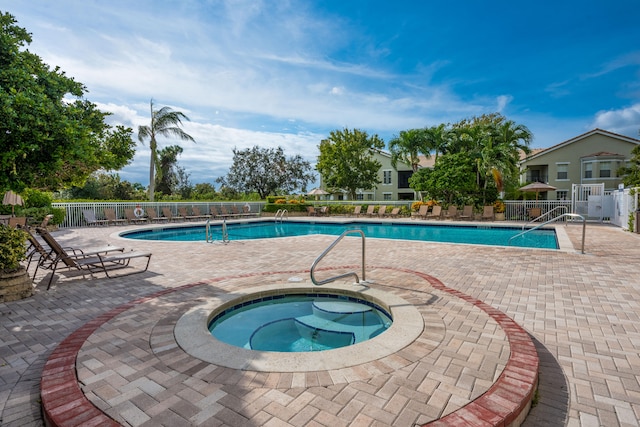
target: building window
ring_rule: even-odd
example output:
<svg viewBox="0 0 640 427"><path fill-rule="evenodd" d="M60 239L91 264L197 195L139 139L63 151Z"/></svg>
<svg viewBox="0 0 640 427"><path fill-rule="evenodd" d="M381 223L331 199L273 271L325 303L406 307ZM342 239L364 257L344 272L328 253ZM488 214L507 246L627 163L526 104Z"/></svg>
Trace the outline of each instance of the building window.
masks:
<svg viewBox="0 0 640 427"><path fill-rule="evenodd" d="M356 200L362 201L363 199L364 201L364 195L362 193L358 193L357 195L356 193Z"/></svg>
<svg viewBox="0 0 640 427"><path fill-rule="evenodd" d="M567 200L568 194L568 190L556 190L556 199L559 200Z"/></svg>
<svg viewBox="0 0 640 427"><path fill-rule="evenodd" d="M373 200L373 194L367 194L367 200Z"/></svg>
<svg viewBox="0 0 640 427"><path fill-rule="evenodd" d="M593 166L592 163L585 163L584 166L584 178L587 179L593 178L592 177L592 170Z"/></svg>
<svg viewBox="0 0 640 427"><path fill-rule="evenodd" d="M398 182L397 187L400 188L410 188L409 182L409 178L412 176L413 172L412 170L410 171L398 171Z"/></svg>
<svg viewBox="0 0 640 427"><path fill-rule="evenodd" d="M611 162L606 161L608 162L602 162L599 164L599 168L600 172L599 173L601 178L607 178L611 177Z"/></svg>
<svg viewBox="0 0 640 427"><path fill-rule="evenodd" d="M386 170L384 171L383 172L383 184L388 185L392 183L392 171L390 170Z"/></svg>
<svg viewBox="0 0 640 427"><path fill-rule="evenodd" d="M568 178L568 165L566 164L557 164L557 180L567 180Z"/></svg>
<svg viewBox="0 0 640 427"><path fill-rule="evenodd" d="M387 201L391 201L392 199L392 193L383 193L383 200Z"/></svg>

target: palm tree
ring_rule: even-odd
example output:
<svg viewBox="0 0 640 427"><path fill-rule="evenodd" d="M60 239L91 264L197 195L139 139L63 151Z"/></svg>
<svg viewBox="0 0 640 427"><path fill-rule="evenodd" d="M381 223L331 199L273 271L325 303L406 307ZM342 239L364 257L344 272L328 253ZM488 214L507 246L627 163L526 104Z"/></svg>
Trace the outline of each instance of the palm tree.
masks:
<svg viewBox="0 0 640 427"><path fill-rule="evenodd" d="M413 172L417 172L420 162L419 153L425 151L425 144L424 131L421 129L412 129L405 131L401 131L399 135L393 138L389 143L389 149L391 153L391 163L394 168L396 168L397 162L400 161L411 165Z"/></svg>
<svg viewBox="0 0 640 427"><path fill-rule="evenodd" d="M177 111L172 111L170 107L163 107L159 110L154 110L153 105L153 100L150 101L151 121L150 126L144 125L138 127L138 140L144 144L144 140L148 138L151 151L149 183L149 200L154 202L155 176L155 169L159 164L160 160L158 156L156 136L160 136L169 137L174 136L186 141L191 141L195 142L195 139L181 129L182 120L190 120L187 116L181 112Z"/></svg>

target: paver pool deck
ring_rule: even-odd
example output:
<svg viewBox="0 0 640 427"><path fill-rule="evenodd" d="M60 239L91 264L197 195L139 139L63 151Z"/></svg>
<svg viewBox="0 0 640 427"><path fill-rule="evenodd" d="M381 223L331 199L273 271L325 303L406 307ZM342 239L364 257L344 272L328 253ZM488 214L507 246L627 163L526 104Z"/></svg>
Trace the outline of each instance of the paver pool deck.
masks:
<svg viewBox="0 0 640 427"><path fill-rule="evenodd" d="M609 225L587 224L585 255L576 250L557 251L373 239L366 239L367 278L371 287L404 298L420 312L425 322L424 334L403 350L350 368L297 373L239 371L202 362L178 348L174 335L175 325L184 312L218 295L241 294L245 289L263 285L309 284L309 265L336 237L322 235L213 244L193 242L146 242L123 240L116 235L129 227L103 227L56 230L54 237L76 247L101 246L108 243L154 252L148 272L109 280L98 273L95 278L61 274L50 290L40 283L34 296L22 301L0 304L0 426L42 426L40 386L45 364L60 347L79 349L72 354L80 390L96 409L122 425L386 425L409 426L426 423L461 408L492 388L518 348L508 338L514 328L504 324L512 319L531 336L540 361L538 402L523 423L527 426L638 426L640 415L640 292L640 236ZM360 242L356 237L343 240L322 263L321 275L360 269ZM575 248L580 248L581 225L561 226ZM61 419L82 424L82 414L69 414ZM469 425L486 425L483 419L468 421ZM37 283L46 277L39 273Z"/></svg>

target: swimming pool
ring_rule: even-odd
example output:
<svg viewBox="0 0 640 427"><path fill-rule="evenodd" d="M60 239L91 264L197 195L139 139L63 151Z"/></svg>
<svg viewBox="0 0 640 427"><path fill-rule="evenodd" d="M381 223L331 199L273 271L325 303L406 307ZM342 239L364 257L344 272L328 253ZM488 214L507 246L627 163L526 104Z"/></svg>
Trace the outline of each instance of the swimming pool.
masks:
<svg viewBox="0 0 640 427"><path fill-rule="evenodd" d="M418 224L408 223L351 221L347 222L291 221L276 222L270 221L259 221L234 222L226 224L229 241L299 236L316 234L339 235L347 229L358 229L363 231L366 237L402 240L411 240L452 243L525 247L551 249L559 249L558 240L554 229L539 229L510 240L523 230L519 227L490 226L486 224L470 225L444 224ZM181 226L150 228L125 232L120 235L127 238L144 240L179 241L206 241L206 225L194 225L192 226ZM215 240L222 240L222 224L212 224L209 231Z"/></svg>

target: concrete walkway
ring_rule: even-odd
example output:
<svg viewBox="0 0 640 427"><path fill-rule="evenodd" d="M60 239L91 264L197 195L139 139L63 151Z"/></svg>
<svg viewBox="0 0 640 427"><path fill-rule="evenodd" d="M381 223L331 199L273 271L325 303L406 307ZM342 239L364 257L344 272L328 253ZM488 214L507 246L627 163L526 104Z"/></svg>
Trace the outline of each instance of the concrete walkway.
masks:
<svg viewBox="0 0 640 427"><path fill-rule="evenodd" d="M640 236L604 225L588 225L585 254L553 251L367 239L367 265L374 267L370 278L392 291L416 280L403 269L431 276L449 288L463 292L507 314L533 336L541 363L539 401L524 425L615 426L638 426L640 395L640 341L638 316ZM48 293L40 285L34 298L0 305L0 424L10 426L41 425L39 385L44 363L58 344L80 327L123 304L166 289L224 278L235 278L217 286L225 293L246 285L242 280L259 283L249 276L267 272L283 272L269 281L284 281L291 275L303 276L317 255L335 239L329 236L319 236L236 242L227 245L168 242L133 242L114 235L125 227L62 230L53 234L60 240L78 246L99 246L110 243L154 252L148 273L113 279L62 276ZM326 414L343 412L349 403L359 401L345 394L340 408L296 401L296 396L269 396L283 407L295 400L296 413L270 409L247 425L348 425L408 425L429 421L428 417L394 418L381 411L322 418ZM96 391L94 376L101 375L103 359L91 354L104 351L99 342L107 342L103 335L92 335L91 346L82 349L80 374L87 392L110 404L102 410L109 412L123 396L118 384ZM132 394L122 402L128 409L110 414L126 424L141 425L149 421L148 414L161 408ZM147 317L131 311L127 330L121 322L111 342L138 343ZM354 239L334 251L322 264L328 266L359 265L359 242ZM146 337L163 337L165 323L184 306L184 298L176 297L155 305L170 312L165 318L154 318ZM388 391L379 395L379 407L408 406L399 393ZM452 319L444 325L451 332L464 330L468 337L474 330ZM581 227L572 224L565 229L576 248L579 244ZM443 407L459 405L456 390L448 390ZM209 418L209 423L234 425L234 419ZM446 296L430 290L439 297L442 307L453 306ZM469 378L462 369L456 375L461 380ZM191 419L186 406L181 419ZM491 324L479 317L474 320L484 325ZM147 303L138 309L149 310ZM460 385L470 391L474 386Z"/></svg>

